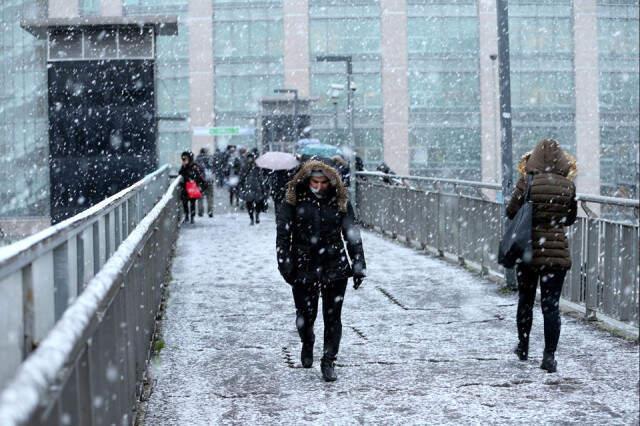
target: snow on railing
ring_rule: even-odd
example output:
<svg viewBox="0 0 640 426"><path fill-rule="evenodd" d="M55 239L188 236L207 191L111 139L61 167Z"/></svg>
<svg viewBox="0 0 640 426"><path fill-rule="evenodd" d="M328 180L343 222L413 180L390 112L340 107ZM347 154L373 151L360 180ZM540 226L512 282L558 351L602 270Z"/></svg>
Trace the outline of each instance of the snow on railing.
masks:
<svg viewBox="0 0 640 426"><path fill-rule="evenodd" d="M15 373L15 369L32 350L39 345L69 305L77 297L123 241L161 197L169 184L169 167L165 165L129 187L91 207L81 213L31 236L4 247L0 248L0 357L0 388Z"/></svg>
<svg viewBox="0 0 640 426"><path fill-rule="evenodd" d="M498 184L426 177L389 175L377 172L356 172L356 206L360 221L364 224L417 243L441 256L453 257L461 263L479 267L482 272L502 275L504 271L497 261L497 251L502 232L504 212L502 203L488 198L486 191L502 189ZM632 334L638 335L640 281L638 208L640 204L637 200L582 194L576 194L586 215L581 215L573 226L567 229L570 249L574 266L567 275L563 289L563 299L592 319L597 315L625 323L616 325L620 328L633 327ZM608 218L600 218L586 203L595 203L599 206L593 210L632 210L631 214L619 215L625 220L618 220L615 214Z"/></svg>
<svg viewBox="0 0 640 426"><path fill-rule="evenodd" d="M15 376L0 395L0 424L4 426L27 424L132 424L137 392L147 362L164 280L180 220L179 179L175 179L155 206L131 230L73 303L65 310L62 316L36 349L19 367ZM125 207L136 207L125 203Z"/></svg>

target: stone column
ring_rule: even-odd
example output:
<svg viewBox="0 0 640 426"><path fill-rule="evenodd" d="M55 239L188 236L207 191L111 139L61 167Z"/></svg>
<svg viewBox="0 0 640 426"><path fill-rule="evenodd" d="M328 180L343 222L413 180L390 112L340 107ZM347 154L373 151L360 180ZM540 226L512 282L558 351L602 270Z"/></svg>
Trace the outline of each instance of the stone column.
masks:
<svg viewBox="0 0 640 426"><path fill-rule="evenodd" d="M79 16L80 10L79 0L48 0L48 18L66 18L75 17Z"/></svg>
<svg viewBox="0 0 640 426"><path fill-rule="evenodd" d="M214 70L213 47L213 2L209 0L190 0L187 21L189 36L189 79L190 101L190 129L192 136L192 150L196 153L203 147L207 147L213 151L215 141L213 136L193 135L193 129L197 127L211 127L215 124L214 103Z"/></svg>
<svg viewBox="0 0 640 426"><path fill-rule="evenodd" d="M479 33L479 68L480 90L481 136L481 177L483 182L501 183L501 158L500 135L499 105L498 96L499 87L497 54L498 49L496 0L479 0L478 5Z"/></svg>
<svg viewBox="0 0 640 426"><path fill-rule="evenodd" d="M309 11L308 0L283 0L284 51L284 87L298 90L299 97L304 98L308 97L310 93L310 68L309 45Z"/></svg>
<svg viewBox="0 0 640 426"><path fill-rule="evenodd" d="M101 15L106 17L109 16L123 16L123 0L101 0Z"/></svg>
<svg viewBox="0 0 640 426"><path fill-rule="evenodd" d="M593 194L600 194L600 133L599 126L598 45L597 0L584 0L573 3L575 92L576 112L575 122L576 130L576 151L578 166L578 176L576 182L578 192Z"/></svg>
<svg viewBox="0 0 640 426"><path fill-rule="evenodd" d="M391 169L400 174L409 174L409 111L407 14L406 0L381 0L381 39L383 118L384 161L389 165Z"/></svg>

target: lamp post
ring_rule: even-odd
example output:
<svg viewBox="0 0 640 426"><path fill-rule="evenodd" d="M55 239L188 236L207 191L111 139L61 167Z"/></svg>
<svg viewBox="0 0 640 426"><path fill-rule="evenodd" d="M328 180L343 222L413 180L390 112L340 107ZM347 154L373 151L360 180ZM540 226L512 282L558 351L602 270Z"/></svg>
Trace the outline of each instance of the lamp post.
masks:
<svg viewBox="0 0 640 426"><path fill-rule="evenodd" d="M352 55L322 55L315 57L318 62L346 62L347 80L347 116L349 140L349 145L353 150L354 144L354 126L352 88L353 90L352 77Z"/></svg>
<svg viewBox="0 0 640 426"><path fill-rule="evenodd" d="M512 131L510 76L509 34L508 17L508 0L496 0L497 11L498 37L498 63L499 85L501 137L502 194L503 204L505 208L511 193L513 172ZM508 287L516 289L515 278L515 273L513 269L505 269L505 278Z"/></svg>
<svg viewBox="0 0 640 426"><path fill-rule="evenodd" d="M294 96L293 111L293 120L292 131L290 131L291 140L294 144L297 138L298 132L298 113L297 109L298 105L298 89L288 89L284 88L282 89L275 89L273 93L291 94L291 92Z"/></svg>

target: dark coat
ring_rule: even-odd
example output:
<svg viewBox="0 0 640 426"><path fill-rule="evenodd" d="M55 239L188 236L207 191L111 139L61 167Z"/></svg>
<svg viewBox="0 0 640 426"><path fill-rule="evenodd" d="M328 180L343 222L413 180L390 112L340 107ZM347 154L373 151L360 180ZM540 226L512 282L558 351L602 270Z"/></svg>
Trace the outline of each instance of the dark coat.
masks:
<svg viewBox="0 0 640 426"><path fill-rule="evenodd" d="M256 166L255 163L247 163L247 164L240 174L240 179L239 183L240 195L243 200L250 202L262 202L268 198L268 189L261 169Z"/></svg>
<svg viewBox="0 0 640 426"><path fill-rule="evenodd" d="M285 202L279 208L277 220L277 253L279 270L287 282L294 284L310 285L329 282L350 277L364 277L366 273L366 264L359 230L355 222L354 211L348 199L347 192L336 170L321 161L310 161L304 164L288 185ZM309 180L312 170L322 170L332 183L330 189L323 199L316 197L309 189Z"/></svg>
<svg viewBox="0 0 640 426"><path fill-rule="evenodd" d="M508 218L513 219L523 203L527 184L526 174L532 174L531 197L533 205L533 257L530 265L537 269L558 269L567 270L571 268L571 258L567 239L564 232L564 227L572 225L575 221L577 216L577 205L575 184L568 178L576 173L575 161L562 150L556 141L550 140L542 140L530 154L523 157L520 168L522 175L518 181L506 210Z"/></svg>
<svg viewBox="0 0 640 426"><path fill-rule="evenodd" d="M206 178L208 174L208 181L213 182L215 175L215 168L214 155L208 154L200 153L202 154L198 154L195 160L196 164L199 166Z"/></svg>
<svg viewBox="0 0 640 426"><path fill-rule="evenodd" d="M183 177L181 185L182 187L181 196L183 200L187 199L185 187L188 180L193 180L202 190L206 189L208 185L204 178L204 174L200 168L196 163L192 161L186 166L182 165L179 171L179 175Z"/></svg>

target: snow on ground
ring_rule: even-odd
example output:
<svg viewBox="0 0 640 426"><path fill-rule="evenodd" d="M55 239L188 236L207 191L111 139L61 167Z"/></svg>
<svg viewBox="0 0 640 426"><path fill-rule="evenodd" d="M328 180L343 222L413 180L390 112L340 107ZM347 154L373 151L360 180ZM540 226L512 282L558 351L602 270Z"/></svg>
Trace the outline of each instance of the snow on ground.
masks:
<svg viewBox="0 0 640 426"><path fill-rule="evenodd" d="M537 307L529 362L519 362L511 351L517 340L515 326L516 297L498 295L495 286L462 269L370 233L363 233L369 277L359 291L348 288L343 313L343 340L338 361L338 380L335 384L322 381L318 363L322 350L322 314L316 323L316 360L311 370L301 368L291 291L278 274L275 258L275 222L270 215L259 226L249 227L247 214L219 213L212 219L204 217L182 229L178 244L164 325L165 346L152 367L156 382L144 419L147 425L287 424L548 424L569 423L592 424L638 424L639 347L565 316L558 355L559 373L550 375L539 369L543 343L541 315Z"/></svg>

